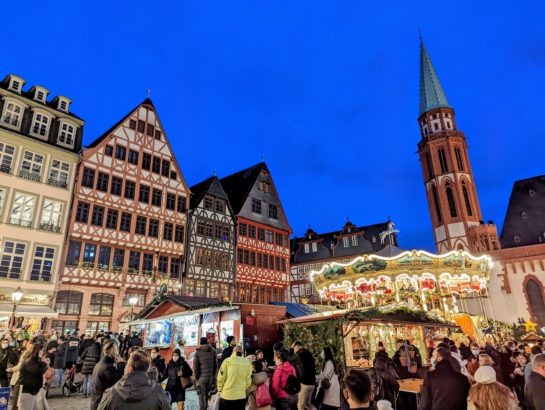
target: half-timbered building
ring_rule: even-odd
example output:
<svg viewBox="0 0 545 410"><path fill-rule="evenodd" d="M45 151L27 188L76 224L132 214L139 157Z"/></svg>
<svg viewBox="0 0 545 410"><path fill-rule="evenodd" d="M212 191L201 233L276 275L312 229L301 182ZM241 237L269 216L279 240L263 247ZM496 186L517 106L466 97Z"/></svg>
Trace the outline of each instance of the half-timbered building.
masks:
<svg viewBox="0 0 545 410"><path fill-rule="evenodd" d="M229 198L238 225L235 288L233 299L239 302L267 304L276 301L285 301L290 279L289 271L290 267L290 257L289 238L292 232L289 225L271 175L266 164L263 162L226 177L221 180L222 185Z"/></svg>
<svg viewBox="0 0 545 410"><path fill-rule="evenodd" d="M25 80L15 75L7 75L0 85L0 330L8 328L11 320L19 326L28 325L33 330L45 326L47 318L57 316L51 306L59 279L58 274L67 226L67 216L71 199L75 172L79 161L84 121L72 112L70 99L64 96L49 98L49 90L37 85L25 89ZM17 302L16 310L11 302Z"/></svg>
<svg viewBox="0 0 545 410"><path fill-rule="evenodd" d="M192 194L190 204L188 227L188 237L186 267L183 288L184 294L189 296L219 298L231 298L231 290L234 282L236 233L235 228L235 218L227 196L218 178L213 176L191 187Z"/></svg>
<svg viewBox="0 0 545 410"><path fill-rule="evenodd" d="M79 167L69 226L70 230L64 253L64 264L61 283L57 294L55 308L59 315L58 320L53 321L53 327L59 331L72 330L78 327L82 330L93 331L104 329L115 331L154 296L162 283L166 283L171 291L179 292L181 283L189 192L152 101L146 99L86 149ZM130 300L137 302L131 306Z"/></svg>

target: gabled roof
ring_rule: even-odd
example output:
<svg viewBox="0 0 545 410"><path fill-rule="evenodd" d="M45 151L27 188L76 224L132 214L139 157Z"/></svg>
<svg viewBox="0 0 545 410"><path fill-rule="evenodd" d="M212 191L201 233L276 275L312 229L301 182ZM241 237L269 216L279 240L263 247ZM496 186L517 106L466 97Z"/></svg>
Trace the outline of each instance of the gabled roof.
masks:
<svg viewBox="0 0 545 410"><path fill-rule="evenodd" d="M194 297L175 295L156 296L152 301L139 312L136 317L138 319L145 318L156 309L160 305L166 302L171 302L190 311L193 310L231 305L230 303L214 298L198 297Z"/></svg>
<svg viewBox="0 0 545 410"><path fill-rule="evenodd" d="M195 209L199 205L206 194L212 195L216 197L223 198L232 215L234 215L229 199L220 181L217 176L212 176L196 184L189 189L192 193L190 204L190 208L191 210Z"/></svg>
<svg viewBox="0 0 545 410"><path fill-rule="evenodd" d="M451 108L442 87L422 39L421 38L420 49L420 106L419 115L421 115L429 110L442 107Z"/></svg>
<svg viewBox="0 0 545 410"><path fill-rule="evenodd" d="M269 172L265 162L260 162L260 163L225 177L221 179L221 183L229 199L233 212L237 215L242 208L249 194L262 170Z"/></svg>
<svg viewBox="0 0 545 410"><path fill-rule="evenodd" d="M545 243L545 175L517 181L514 184L509 203L500 238L501 248L510 248Z"/></svg>

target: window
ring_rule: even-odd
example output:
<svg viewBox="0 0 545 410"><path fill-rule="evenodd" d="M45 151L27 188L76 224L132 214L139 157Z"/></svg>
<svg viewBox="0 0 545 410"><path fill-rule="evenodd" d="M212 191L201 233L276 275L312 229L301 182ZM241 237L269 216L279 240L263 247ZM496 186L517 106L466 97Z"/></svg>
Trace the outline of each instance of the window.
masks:
<svg viewBox="0 0 545 410"><path fill-rule="evenodd" d="M142 216L137 216L135 228L135 232L136 234L145 235L146 233L147 218Z"/></svg>
<svg viewBox="0 0 545 410"><path fill-rule="evenodd" d="M122 212L121 216L121 220L119 230L122 231L126 232L130 232L132 215L131 213L123 212Z"/></svg>
<svg viewBox="0 0 545 410"><path fill-rule="evenodd" d="M62 315L79 315L81 312L81 308L83 296L83 293L75 291L58 291L55 306L55 311Z"/></svg>
<svg viewBox="0 0 545 410"><path fill-rule="evenodd" d="M276 233L275 236L275 241L276 245L278 245L282 246L283 244L283 235L279 233Z"/></svg>
<svg viewBox="0 0 545 410"><path fill-rule="evenodd" d="M150 124L147 124L147 128L146 132L148 136L153 136L154 134L154 126Z"/></svg>
<svg viewBox="0 0 545 410"><path fill-rule="evenodd" d="M317 252L317 242L314 242L310 245L312 245L312 252Z"/></svg>
<svg viewBox="0 0 545 410"><path fill-rule="evenodd" d="M239 235L242 236L247 236L247 224L245 223L240 223L239 228Z"/></svg>
<svg viewBox="0 0 545 410"><path fill-rule="evenodd" d="M161 132L158 130L156 130L155 133L154 138L157 140L161 140Z"/></svg>
<svg viewBox="0 0 545 410"><path fill-rule="evenodd" d="M135 306L141 307L145 306L145 295L143 294L134 294L125 293L123 297L122 306L125 307L131 307L130 300L132 298L136 298L137 302Z"/></svg>
<svg viewBox="0 0 545 410"><path fill-rule="evenodd" d="M43 202L41 218L40 223L40 229L53 232L60 232L61 220L62 222L63 204L60 202L56 201L45 198Z"/></svg>
<svg viewBox="0 0 545 410"><path fill-rule="evenodd" d="M469 196L468 190L465 184L462 184L462 190L465 204L468 216L473 216L473 214Z"/></svg>
<svg viewBox="0 0 545 410"><path fill-rule="evenodd" d="M1 142L0 143L0 172L7 173L11 173L11 168L13 161L15 150L14 146L7 145Z"/></svg>
<svg viewBox="0 0 545 410"><path fill-rule="evenodd" d="M136 121L132 119L131 119L129 123L129 128L133 130L137 129L136 128Z"/></svg>
<svg viewBox="0 0 545 410"><path fill-rule="evenodd" d="M104 150L105 155L111 157L113 154L113 146L109 145L106 145L105 148L105 152Z"/></svg>
<svg viewBox="0 0 545 410"><path fill-rule="evenodd" d="M107 192L108 192L109 179L109 175L105 173L101 172L98 173L97 185L96 189L100 191Z"/></svg>
<svg viewBox="0 0 545 410"><path fill-rule="evenodd" d="M23 160L21 166L21 176L26 178L36 180L34 181L39 181L42 168L44 161L44 156L40 154L35 153L28 151L24 152Z"/></svg>
<svg viewBox="0 0 545 410"><path fill-rule="evenodd" d="M173 233L173 224L171 223L166 223L165 221L163 229L163 239L165 240L172 241Z"/></svg>
<svg viewBox="0 0 545 410"><path fill-rule="evenodd" d="M205 225L204 221L200 220L197 220L197 234L200 235L204 236L205 234Z"/></svg>
<svg viewBox="0 0 545 410"><path fill-rule="evenodd" d="M159 157L153 156L152 167L152 172L156 173L160 173L161 161L161 160Z"/></svg>
<svg viewBox="0 0 545 410"><path fill-rule="evenodd" d="M143 264L142 269L145 271L151 272L153 269L153 255L151 254L144 254L143 257Z"/></svg>
<svg viewBox="0 0 545 410"><path fill-rule="evenodd" d="M166 160L163 159L161 165L161 175L167 177L169 177L170 171L170 161Z"/></svg>
<svg viewBox="0 0 545 410"><path fill-rule="evenodd" d="M31 273L30 280L37 281L49 282L51 278L52 269L55 252L55 248L42 246L37 245L35 249L34 258L32 264L32 268Z"/></svg>
<svg viewBox="0 0 545 410"><path fill-rule="evenodd" d="M135 182L133 181L125 180L125 184L124 197L127 199L134 199L135 193Z"/></svg>
<svg viewBox="0 0 545 410"><path fill-rule="evenodd" d="M438 151L439 159L441 168L441 172L444 173L448 172L448 166L444 149L442 148L441 147Z"/></svg>
<svg viewBox="0 0 545 410"><path fill-rule="evenodd" d="M258 228L258 232L257 230L258 236L257 234L258 240L264 241L265 239L265 232L264 228Z"/></svg>
<svg viewBox="0 0 545 410"><path fill-rule="evenodd" d="M118 177L114 176L112 176L111 184L110 189L110 194L120 196L122 191L122 179Z"/></svg>
<svg viewBox="0 0 545 410"><path fill-rule="evenodd" d="M82 243L78 241L73 241L72 239L69 243L69 247L66 259L66 265L73 266L78 265L80 260L81 247Z"/></svg>
<svg viewBox="0 0 545 410"><path fill-rule="evenodd" d="M270 204L269 205L269 218L276 219L278 219L278 207L274 205Z"/></svg>
<svg viewBox="0 0 545 410"><path fill-rule="evenodd" d="M116 145L115 156L117 159L122 160L124 161L126 157L126 147L120 145Z"/></svg>
<svg viewBox="0 0 545 410"><path fill-rule="evenodd" d="M199 296L201 297L205 296L206 288L206 283L207 282L198 280L195 284L195 296Z"/></svg>
<svg viewBox="0 0 545 410"><path fill-rule="evenodd" d="M129 263L128 267L130 271L135 272L140 270L140 252L136 251L131 251L129 254Z"/></svg>
<svg viewBox="0 0 545 410"><path fill-rule="evenodd" d="M58 143L66 146L73 147L75 138L75 127L65 122L62 122L60 128L58 138Z"/></svg>
<svg viewBox="0 0 545 410"><path fill-rule="evenodd" d="M213 223L209 221L206 221L205 224L205 236L209 237L213 237Z"/></svg>
<svg viewBox="0 0 545 410"><path fill-rule="evenodd" d="M228 241L230 238L230 227L228 226L222 226L221 229L221 235L220 239L223 241Z"/></svg>
<svg viewBox="0 0 545 410"><path fill-rule="evenodd" d="M175 171L171 170L170 173L170 179L176 180L177 178L177 173Z"/></svg>
<svg viewBox="0 0 545 410"><path fill-rule="evenodd" d="M76 222L79 222L87 224L88 220L90 205L87 203L82 202L78 202L78 204L76 212Z"/></svg>
<svg viewBox="0 0 545 410"><path fill-rule="evenodd" d="M86 263L93 264L95 263L96 255L96 246L95 244L87 243L84 247L83 257L82 262Z"/></svg>
<svg viewBox="0 0 545 410"><path fill-rule="evenodd" d="M434 176L433 172L433 168L429 152L426 152L425 155L425 161L428 174L428 178L432 178Z"/></svg>
<svg viewBox="0 0 545 410"><path fill-rule="evenodd" d="M308 243L305 243L304 246L304 253L307 254L310 252L310 247Z"/></svg>
<svg viewBox="0 0 545 410"><path fill-rule="evenodd" d="M170 277L172 278L176 278L180 277L181 269L181 259L179 258L171 258L170 263Z"/></svg>
<svg viewBox="0 0 545 410"><path fill-rule="evenodd" d="M0 261L0 278L20 279L22 267L26 246L25 244L6 240L4 240Z"/></svg>
<svg viewBox="0 0 545 410"><path fill-rule="evenodd" d="M137 151L130 149L128 155L128 161L129 163L134 165L138 165L139 154Z"/></svg>
<svg viewBox="0 0 545 410"><path fill-rule="evenodd" d="M435 185L432 185L432 195L435 209L437 217L438 223L441 224L442 222L442 217L441 210L438 197L437 191Z"/></svg>
<svg viewBox="0 0 545 410"><path fill-rule="evenodd" d="M36 135L39 136L46 136L49 124L49 117L46 116L40 113L36 113L34 119L33 125L32 126L31 133Z"/></svg>
<svg viewBox="0 0 545 410"><path fill-rule="evenodd" d="M2 123L6 124L13 127L20 127L23 112L23 108L21 106L11 102L7 102L6 107L4 112L4 116L2 119Z"/></svg>
<svg viewBox="0 0 545 410"><path fill-rule="evenodd" d="M248 225L248 237L251 238L255 239L256 237L256 226L254 225Z"/></svg>
<svg viewBox="0 0 545 410"><path fill-rule="evenodd" d="M139 197L139 201L145 203L149 203L149 199L150 187L145 185L140 185Z"/></svg>
<svg viewBox="0 0 545 410"><path fill-rule="evenodd" d="M176 225L175 230L175 239L174 237L175 242L183 243L184 241L184 226L182 225Z"/></svg>
<svg viewBox="0 0 545 410"><path fill-rule="evenodd" d="M105 332L109 331L109 328L110 322L106 321L88 321L87 324L86 333L89 334L95 334L100 331L104 331Z"/></svg>
<svg viewBox="0 0 545 410"><path fill-rule="evenodd" d="M350 246L349 239L348 237L344 237L343 240L343 247L345 247L345 248Z"/></svg>
<svg viewBox="0 0 545 410"><path fill-rule="evenodd" d="M109 228L113 229L117 229L118 221L118 217L119 213L118 210L112 209L108 209L107 214L106 227Z"/></svg>
<svg viewBox="0 0 545 410"><path fill-rule="evenodd" d="M101 245L100 247L97 267L100 269L108 269L110 265L111 247L107 246L103 246Z"/></svg>
<svg viewBox="0 0 545 410"><path fill-rule="evenodd" d="M177 197L177 211L180 213L185 213L186 211L186 197L181 195Z"/></svg>
<svg viewBox="0 0 545 410"><path fill-rule="evenodd" d="M150 217L149 221L148 236L157 238L158 237L159 227L159 221L154 219L151 219Z"/></svg>
<svg viewBox="0 0 545 410"><path fill-rule="evenodd" d="M166 198L166 208L170 210L175 210L176 204L176 195L172 193L167 193Z"/></svg>
<svg viewBox="0 0 545 410"><path fill-rule="evenodd" d="M83 171L82 178L82 186L90 188L93 188L94 186L95 174L95 170L85 167Z"/></svg>
<svg viewBox="0 0 545 410"><path fill-rule="evenodd" d="M67 188L69 175L70 165L67 163L54 159L52 161L48 182L50 185L63 188ZM94 174L93 177L94 180Z"/></svg>
<svg viewBox="0 0 545 410"><path fill-rule="evenodd" d="M104 225L103 224L104 211L104 207L95 205L94 204L93 208L91 220L91 225L100 226Z"/></svg>
<svg viewBox="0 0 545 410"><path fill-rule="evenodd" d="M155 189L154 187L152 195L152 205L161 207L162 191L161 189Z"/></svg>
<svg viewBox="0 0 545 410"><path fill-rule="evenodd" d="M445 189L449 207L450 212L450 216L453 218L457 218L457 213L456 206L452 189L450 185L447 185Z"/></svg>
<svg viewBox="0 0 545 410"><path fill-rule="evenodd" d="M89 310L89 315L106 316L111 316L113 310L114 296L112 295L101 293L96 293L91 295L91 300Z"/></svg>
<svg viewBox="0 0 545 410"><path fill-rule="evenodd" d="M273 232L269 230L266 230L266 242L271 243L273 243Z"/></svg>
<svg viewBox="0 0 545 410"><path fill-rule="evenodd" d="M78 326L78 321L76 320L53 320L52 323L52 329L54 330L60 335L68 333L71 334L77 330Z"/></svg>
<svg viewBox="0 0 545 410"><path fill-rule="evenodd" d="M352 236L351 240L352 242L352 246L357 246L358 244L358 237L354 235L355 236Z"/></svg>
<svg viewBox="0 0 545 410"><path fill-rule="evenodd" d="M158 267L158 271L162 273L167 273L168 271L168 257L166 256L159 256Z"/></svg>
<svg viewBox="0 0 545 410"><path fill-rule="evenodd" d="M148 172L151 168L151 160L152 156L149 154L144 152L143 154L142 169L148 170Z"/></svg>
<svg viewBox="0 0 545 410"><path fill-rule="evenodd" d="M261 201L257 199L253 198L252 199L252 212L259 214L261 214Z"/></svg>
<svg viewBox="0 0 545 410"><path fill-rule="evenodd" d="M141 120L138 120L138 132L143 133L145 130L145 122Z"/></svg>
<svg viewBox="0 0 545 410"><path fill-rule="evenodd" d="M213 199L210 197L205 197L204 200L204 208L208 210L211 210L213 206Z"/></svg>
<svg viewBox="0 0 545 410"><path fill-rule="evenodd" d="M36 197L25 193L15 192L12 210L11 209L10 223L22 226L29 227L32 225L34 210L36 203Z"/></svg>
<svg viewBox="0 0 545 410"><path fill-rule="evenodd" d="M58 108L62 111L67 112L68 110L68 102L64 99L61 98L59 101L59 103Z"/></svg>
<svg viewBox="0 0 545 410"><path fill-rule="evenodd" d="M217 199L216 198L215 204L215 208L216 212L223 213L225 212L225 203L223 200Z"/></svg>
<svg viewBox="0 0 545 410"><path fill-rule="evenodd" d="M457 146L455 149L455 154L457 162L458 168L460 171L464 171L464 165L463 163L460 149Z"/></svg>
<svg viewBox="0 0 545 410"><path fill-rule="evenodd" d="M124 263L124 251L123 249L115 248L114 251L113 256L112 267L117 268L115 269L120 269L123 267Z"/></svg>
<svg viewBox="0 0 545 410"><path fill-rule="evenodd" d="M4 189L0 188L0 221L2 216L2 210L3 212L6 196L6 189Z"/></svg>

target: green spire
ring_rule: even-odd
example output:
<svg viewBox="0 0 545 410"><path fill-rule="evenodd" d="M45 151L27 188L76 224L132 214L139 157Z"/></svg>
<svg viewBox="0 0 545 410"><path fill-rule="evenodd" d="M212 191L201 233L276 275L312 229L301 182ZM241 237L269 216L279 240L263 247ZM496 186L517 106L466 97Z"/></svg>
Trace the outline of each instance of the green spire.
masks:
<svg viewBox="0 0 545 410"><path fill-rule="evenodd" d="M449 104L427 51L421 37L420 40L420 111L419 116L432 109L442 107L452 108Z"/></svg>

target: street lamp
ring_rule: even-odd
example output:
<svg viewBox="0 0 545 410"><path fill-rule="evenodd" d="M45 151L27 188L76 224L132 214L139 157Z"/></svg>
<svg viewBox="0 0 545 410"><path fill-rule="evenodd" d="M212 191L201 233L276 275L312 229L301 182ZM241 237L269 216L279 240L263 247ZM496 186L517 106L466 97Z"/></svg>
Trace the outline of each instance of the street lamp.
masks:
<svg viewBox="0 0 545 410"><path fill-rule="evenodd" d="M15 317L16 307L22 299L23 295L23 292L19 286L13 293L12 291L12 299L13 307L11 321L11 326L15 326Z"/></svg>
<svg viewBox="0 0 545 410"><path fill-rule="evenodd" d="M129 299L129 303L131 307L131 323L134 319L134 307L138 302L138 297L134 296L131 296ZM132 335L132 324L130 324L129 327L129 334Z"/></svg>

